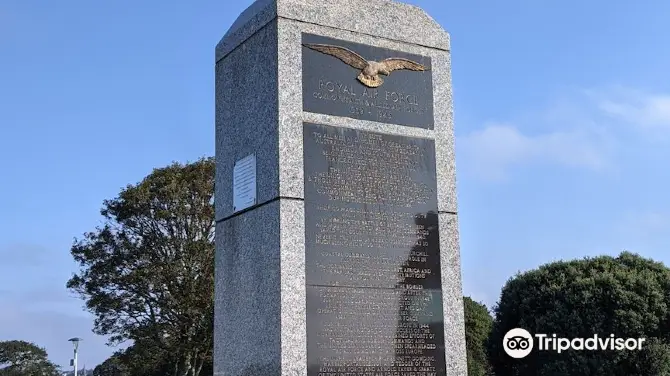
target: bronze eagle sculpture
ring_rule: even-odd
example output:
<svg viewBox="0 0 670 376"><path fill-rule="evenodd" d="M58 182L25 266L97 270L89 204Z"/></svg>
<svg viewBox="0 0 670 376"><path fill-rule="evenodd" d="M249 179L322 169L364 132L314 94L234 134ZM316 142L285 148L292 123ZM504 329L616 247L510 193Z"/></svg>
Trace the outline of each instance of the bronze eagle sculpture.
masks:
<svg viewBox="0 0 670 376"><path fill-rule="evenodd" d="M425 71L429 69L426 66L410 60L401 58L389 58L379 62L373 61L368 61L355 52L343 47L324 44L303 44L303 46L322 53L336 57L345 63L361 71L357 78L360 82L369 87L374 88L381 86L384 82L380 75L388 76L391 72L399 70Z"/></svg>

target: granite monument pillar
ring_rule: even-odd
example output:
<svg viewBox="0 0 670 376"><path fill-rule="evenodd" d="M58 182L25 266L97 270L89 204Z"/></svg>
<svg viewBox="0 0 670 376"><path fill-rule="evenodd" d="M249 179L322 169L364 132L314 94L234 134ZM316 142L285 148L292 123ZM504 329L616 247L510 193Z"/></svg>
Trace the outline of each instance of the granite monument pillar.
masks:
<svg viewBox="0 0 670 376"><path fill-rule="evenodd" d="M463 376L467 374L457 215L449 35L420 8L388 0L258 0L238 17L216 48L216 282L214 371L217 376Z"/></svg>

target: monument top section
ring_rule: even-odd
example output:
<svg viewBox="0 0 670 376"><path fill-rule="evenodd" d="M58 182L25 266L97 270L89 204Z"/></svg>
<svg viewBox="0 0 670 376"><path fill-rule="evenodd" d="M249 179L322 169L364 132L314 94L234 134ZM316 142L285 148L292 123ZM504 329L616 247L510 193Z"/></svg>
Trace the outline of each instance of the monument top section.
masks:
<svg viewBox="0 0 670 376"><path fill-rule="evenodd" d="M450 49L450 39L448 34L436 21L420 8L411 5L388 0L330 0L325 3L321 0L257 0L240 15L216 47L216 61L220 60L260 29L276 18L282 18L354 32L447 51Z"/></svg>

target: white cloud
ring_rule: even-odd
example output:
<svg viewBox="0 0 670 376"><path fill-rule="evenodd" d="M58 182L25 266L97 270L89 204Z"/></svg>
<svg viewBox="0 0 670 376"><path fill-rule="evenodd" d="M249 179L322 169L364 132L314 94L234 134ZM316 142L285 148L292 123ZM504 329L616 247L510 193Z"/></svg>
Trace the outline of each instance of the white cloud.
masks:
<svg viewBox="0 0 670 376"><path fill-rule="evenodd" d="M513 165L542 163L563 165L594 170L601 170L608 167L607 150L608 142L604 137L596 132L580 129L548 132L535 135L524 134L515 125L500 123L489 123L482 129L459 138L458 143L459 152L469 168L479 176L489 180L501 180L505 178L507 169Z"/></svg>
<svg viewBox="0 0 670 376"><path fill-rule="evenodd" d="M467 134L459 135L457 143L459 159L466 173L472 173L485 180L504 180L511 168L536 164L563 166L600 172L616 170L614 158L621 145L642 140L655 142L670 140L670 94L650 93L634 89L619 87L611 87L604 89L575 91L565 98L560 98L539 112L521 114L515 119L483 123L482 127Z"/></svg>
<svg viewBox="0 0 670 376"><path fill-rule="evenodd" d="M629 88L616 87L605 90L591 90L586 92L596 102L597 108L607 116L642 130L651 131L656 131L661 130L665 132L670 132L670 95L658 93L651 93Z"/></svg>

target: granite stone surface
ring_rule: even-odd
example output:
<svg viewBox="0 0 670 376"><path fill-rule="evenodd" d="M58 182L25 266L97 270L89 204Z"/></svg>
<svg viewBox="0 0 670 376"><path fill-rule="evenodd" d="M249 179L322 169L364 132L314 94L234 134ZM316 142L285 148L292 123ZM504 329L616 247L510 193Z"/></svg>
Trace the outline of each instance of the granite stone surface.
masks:
<svg viewBox="0 0 670 376"><path fill-rule="evenodd" d="M281 376L306 376L307 363L306 352L306 297L305 274L305 242L304 231L305 227L304 208L304 202L300 200L286 199L280 199L280 229L281 296Z"/></svg>
<svg viewBox="0 0 670 376"><path fill-rule="evenodd" d="M278 101L280 110L278 126L279 130L279 192L282 197L304 198L302 121L302 73L301 69L300 40L296 40L290 29L283 26L286 20L278 19L277 25L278 44L279 48L277 70L281 84L281 89L278 93Z"/></svg>
<svg viewBox="0 0 670 376"><path fill-rule="evenodd" d="M439 212L457 213L457 199L455 153L455 136L453 108L450 53L440 53L435 55L433 62L435 71L433 78L434 82L435 130L438 190L438 208Z"/></svg>
<svg viewBox="0 0 670 376"><path fill-rule="evenodd" d="M216 64L215 72L216 110L215 114L216 130L216 189L215 196L217 221L229 216L233 213L232 183L233 169L235 162L255 152L257 163L257 203L261 204L277 197L279 188L278 169L278 129L277 124L279 112L277 98L278 87L277 64L277 30L274 21L258 32L241 47Z"/></svg>
<svg viewBox="0 0 670 376"><path fill-rule="evenodd" d="M439 224L441 257L441 270L444 318L445 344L447 375L467 376L467 359L465 339L465 328L461 268L458 222L457 214L444 213L439 215Z"/></svg>
<svg viewBox="0 0 670 376"><path fill-rule="evenodd" d="M283 318L281 297L282 279L280 223L280 202L276 201L216 224L215 292L214 351L215 374L225 376L243 376L280 375L282 360L282 342L284 335L281 330Z"/></svg>
<svg viewBox="0 0 670 376"><path fill-rule="evenodd" d="M365 131L376 132L404 136L434 139L435 131L412 127L408 127L400 125L379 123L377 122L347 118L335 116L310 113L306 112L303 116L305 122L336 126L343 126L345 123L347 128L357 129Z"/></svg>
<svg viewBox="0 0 670 376"><path fill-rule="evenodd" d="M450 41L449 34L423 10L415 6L388 0L331 0L326 3L318 0L258 0L244 11L216 47L216 62L224 57L274 18L282 18L320 26L322 28L330 28L374 36L444 50L450 50Z"/></svg>
<svg viewBox="0 0 670 376"><path fill-rule="evenodd" d="M270 22L276 19L277 17L275 0L257 0L239 16L217 45L215 51L216 62L225 57L259 30L263 28Z"/></svg>
<svg viewBox="0 0 670 376"><path fill-rule="evenodd" d="M215 366L215 375L228 376L260 376L265 375L304 376L306 371L305 292L304 207L302 200L280 199L217 223L216 239L215 338L214 348Z"/></svg>

